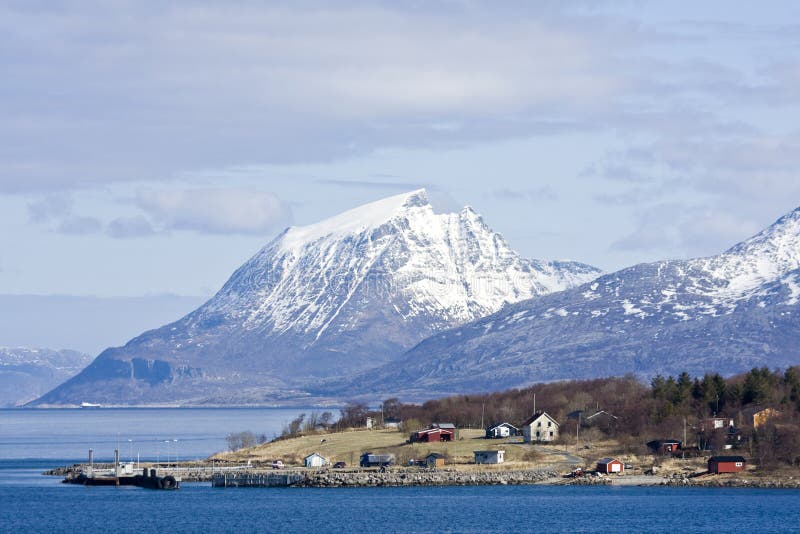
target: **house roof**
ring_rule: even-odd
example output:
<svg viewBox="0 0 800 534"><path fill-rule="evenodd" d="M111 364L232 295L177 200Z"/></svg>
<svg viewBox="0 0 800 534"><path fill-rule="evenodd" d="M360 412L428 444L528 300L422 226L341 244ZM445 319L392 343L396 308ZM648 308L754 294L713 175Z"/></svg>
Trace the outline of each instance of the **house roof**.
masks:
<svg viewBox="0 0 800 534"><path fill-rule="evenodd" d="M618 419L618 417L604 410L600 410L593 414L593 415L586 417L585 421L589 421L594 418L603 415L614 419Z"/></svg>
<svg viewBox="0 0 800 534"><path fill-rule="evenodd" d="M615 458L603 458L597 461L598 464L609 464L613 462L623 463Z"/></svg>
<svg viewBox="0 0 800 534"><path fill-rule="evenodd" d="M431 429L426 429L417 431L416 434L421 434L442 433L446 433L453 434L454 432L453 430L445 428L429 428Z"/></svg>
<svg viewBox="0 0 800 534"><path fill-rule="evenodd" d="M426 460L428 458L434 457L432 458L444 458L446 457L442 454L438 453L431 453L426 456Z"/></svg>
<svg viewBox="0 0 800 534"><path fill-rule="evenodd" d="M559 423L545 412L536 412L523 423L522 426L526 426L536 422L539 418L544 417L553 422L556 426L560 426Z"/></svg>
<svg viewBox="0 0 800 534"><path fill-rule="evenodd" d="M315 456L316 456L320 458L325 459L323 456L316 452L313 453L303 458L306 460Z"/></svg>
<svg viewBox="0 0 800 534"><path fill-rule="evenodd" d="M708 461L709 463L714 462L746 462L745 458L741 456L712 456Z"/></svg>
<svg viewBox="0 0 800 534"><path fill-rule="evenodd" d="M505 451L501 449L502 450L476 450L472 452L475 454L491 454L504 453Z"/></svg>
<svg viewBox="0 0 800 534"><path fill-rule="evenodd" d="M449 423L432 423L431 426L432 428L449 429L455 430L456 428L455 424Z"/></svg>

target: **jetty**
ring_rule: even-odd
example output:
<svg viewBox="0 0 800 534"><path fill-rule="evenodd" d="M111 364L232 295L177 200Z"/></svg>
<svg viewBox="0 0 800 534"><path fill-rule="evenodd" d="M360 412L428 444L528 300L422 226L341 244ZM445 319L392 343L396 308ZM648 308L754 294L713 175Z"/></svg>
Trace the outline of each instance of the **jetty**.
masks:
<svg viewBox="0 0 800 534"><path fill-rule="evenodd" d="M134 486L152 489L175 490L180 488L181 478L170 475L160 476L158 470L154 468L142 468L140 473L134 473L133 463L119 464L119 450L114 450L114 465L109 469L95 469L93 459L93 450L89 449L89 465L77 472L67 473L62 483L75 484L87 486Z"/></svg>
<svg viewBox="0 0 800 534"><path fill-rule="evenodd" d="M242 473L217 473L212 476L212 487L220 488L235 487L256 487L260 488L273 487L287 487L301 484L306 478L306 474L296 473L262 473L244 472Z"/></svg>

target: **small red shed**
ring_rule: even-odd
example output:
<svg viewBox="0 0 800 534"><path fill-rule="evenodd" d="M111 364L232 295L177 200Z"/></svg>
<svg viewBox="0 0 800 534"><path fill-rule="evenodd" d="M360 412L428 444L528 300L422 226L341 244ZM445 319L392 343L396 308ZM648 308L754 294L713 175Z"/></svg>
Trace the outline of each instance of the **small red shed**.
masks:
<svg viewBox="0 0 800 534"><path fill-rule="evenodd" d="M740 472L744 470L746 466L746 461L744 457L740 456L713 456L708 461L708 472L714 474Z"/></svg>
<svg viewBox="0 0 800 534"><path fill-rule="evenodd" d="M624 471L624 464L620 461L614 458L605 458L598 460L596 469L598 473L611 474L622 474Z"/></svg>
<svg viewBox="0 0 800 534"><path fill-rule="evenodd" d="M671 455L675 454L682 449L682 445L681 441L673 439L663 439L659 440L654 440L647 443L647 446L653 450L656 454Z"/></svg>

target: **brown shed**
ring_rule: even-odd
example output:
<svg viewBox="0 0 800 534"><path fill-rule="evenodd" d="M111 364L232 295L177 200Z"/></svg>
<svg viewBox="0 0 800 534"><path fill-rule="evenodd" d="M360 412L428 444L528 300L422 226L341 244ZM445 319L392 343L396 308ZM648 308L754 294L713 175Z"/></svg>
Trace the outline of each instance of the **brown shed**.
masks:
<svg viewBox="0 0 800 534"><path fill-rule="evenodd" d="M740 456L713 456L708 461L708 472L714 474L740 472L744 470L746 466L746 461L744 457Z"/></svg>
<svg viewBox="0 0 800 534"><path fill-rule="evenodd" d="M425 461L426 467L432 468L441 467L445 467L445 458L442 454L436 453L432 453L425 457Z"/></svg>

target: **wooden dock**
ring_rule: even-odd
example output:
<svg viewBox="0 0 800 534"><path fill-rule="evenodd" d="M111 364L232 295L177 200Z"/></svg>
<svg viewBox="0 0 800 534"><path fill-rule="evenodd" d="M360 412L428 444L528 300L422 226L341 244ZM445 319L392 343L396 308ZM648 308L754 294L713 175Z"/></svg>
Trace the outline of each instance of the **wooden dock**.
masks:
<svg viewBox="0 0 800 534"><path fill-rule="evenodd" d="M222 488L231 487L256 487L260 488L271 487L287 487L292 486L305 479L305 475L297 473L257 473L241 472L239 473L217 473L212 476L212 487Z"/></svg>

